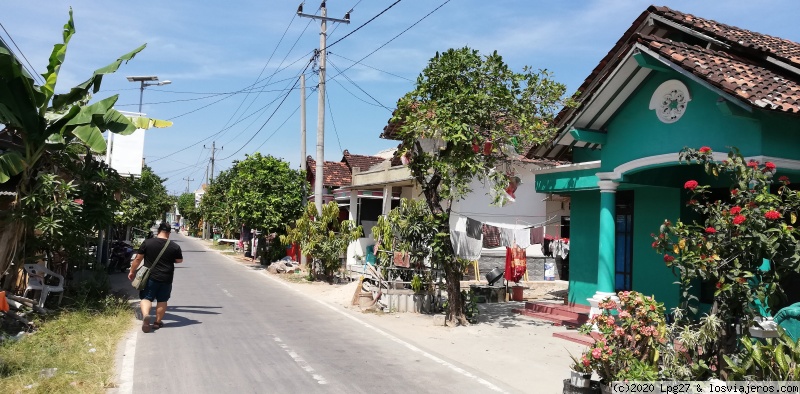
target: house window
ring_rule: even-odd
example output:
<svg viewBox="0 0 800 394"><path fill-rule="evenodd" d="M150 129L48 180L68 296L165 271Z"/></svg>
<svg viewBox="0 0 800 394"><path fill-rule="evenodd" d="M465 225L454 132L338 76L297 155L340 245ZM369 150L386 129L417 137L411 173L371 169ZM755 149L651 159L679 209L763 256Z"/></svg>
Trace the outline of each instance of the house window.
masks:
<svg viewBox="0 0 800 394"><path fill-rule="evenodd" d="M616 223L615 252L615 292L624 291L632 289L632 267L633 245L633 191L618 191L616 198Z"/></svg>

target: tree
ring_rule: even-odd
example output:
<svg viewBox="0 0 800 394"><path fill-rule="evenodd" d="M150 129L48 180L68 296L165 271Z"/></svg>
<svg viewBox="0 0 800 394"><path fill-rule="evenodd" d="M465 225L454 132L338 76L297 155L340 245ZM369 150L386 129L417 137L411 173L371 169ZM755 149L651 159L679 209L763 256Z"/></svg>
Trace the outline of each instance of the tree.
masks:
<svg viewBox="0 0 800 394"><path fill-rule="evenodd" d="M333 201L323 205L321 216L313 202L308 204L303 215L295 221L294 226L286 225L286 235L280 235L281 242L285 245L296 243L300 245L302 253L312 256L318 268L329 283L333 279L335 272L340 266L340 258L346 251L349 244L359 238L363 233L362 227L349 220L338 222L339 208L337 202ZM309 277L314 277L314 267L309 270Z"/></svg>
<svg viewBox="0 0 800 394"><path fill-rule="evenodd" d="M112 108L119 96L115 95L90 104L91 94L98 93L103 76L116 72L122 63L130 60L146 46L144 45L122 56L107 66L97 69L89 79L62 94L55 94L58 75L66 54L67 46L75 31L71 8L70 15L62 33L63 42L55 45L51 53L46 72L42 75L45 82L43 86L38 86L5 44L0 43L0 124L4 125L0 133L0 183L4 183L13 178L16 183L17 199L14 209L24 210L23 201L36 186L32 183L38 178L42 158L54 152L62 151L71 144L83 145L93 152L102 153L107 148L101 132L108 130L113 133L130 134L138 128L165 127L172 123L144 118L130 119ZM33 236L32 229L27 227L25 221L19 220L20 215L11 215L0 231L0 272L8 272L8 265L16 261L28 235ZM11 275L7 277L6 285L10 284Z"/></svg>
<svg viewBox="0 0 800 394"><path fill-rule="evenodd" d="M302 193L305 179L301 171L291 169L289 163L271 156L263 156L257 152L252 155L248 155L243 161L234 163L234 169L227 195L236 219L251 228L258 229L266 233L271 233L284 228L285 224L297 219L303 211Z"/></svg>
<svg viewBox="0 0 800 394"><path fill-rule="evenodd" d="M776 169L775 163L748 161L734 148L723 162L715 161L711 148L703 147L698 150L686 148L680 153L680 160L686 164L701 164L707 174L729 186L722 197L708 185L701 185L695 180L687 180L684 187L691 196L688 204L702 219L690 223L665 221L654 238L653 246L678 276L681 287L681 308L697 313L696 298L691 290L693 284L703 280L715 286L711 311L723 324L698 361L713 367L724 375L729 372L730 363L722 362L726 357L736 351L739 345L737 327L742 327L742 335L749 335L747 328L753 326L755 319L776 311L785 299L781 282L786 276L800 271L800 232L794 228L800 208L800 193L789 188L790 180L785 175L773 180Z"/></svg>
<svg viewBox="0 0 800 394"><path fill-rule="evenodd" d="M178 197L177 202L178 208L188 228L198 228L201 218L199 209L195 205L195 193L183 193Z"/></svg>
<svg viewBox="0 0 800 394"><path fill-rule="evenodd" d="M125 180L125 190L121 204L121 214L117 219L119 223L128 226L143 228L149 228L151 223L155 220L163 217L165 213L172 208L174 201L163 184L167 180L161 178L152 171L148 166L144 166L142 170L141 176L137 178L131 177Z"/></svg>
<svg viewBox="0 0 800 394"><path fill-rule="evenodd" d="M231 237L237 229L238 223L235 217L232 205L228 195L232 180L235 175L235 167L228 170L222 171L209 186L200 203L200 211L205 221L207 221L220 229L221 233L226 237Z"/></svg>
<svg viewBox="0 0 800 394"><path fill-rule="evenodd" d="M451 324L467 324L462 308L460 282L466 262L455 257L449 235L449 221L450 207L469 192L469 184L476 178L486 181L495 192L495 202L502 205L505 201L503 190L507 186L512 175L496 169L498 165L514 159L514 150L548 140L554 131L554 116L563 103L571 106L571 101L562 99L566 90L564 85L553 81L547 71L534 72L526 66L521 73L513 72L496 52L486 57L469 48L449 50L432 58L417 80L415 89L401 98L387 131L394 132L402 141L401 153L410 159L409 168L415 180L421 187L431 212L435 216L438 232L432 243L433 262L444 269L447 283L448 297L448 319Z"/></svg>

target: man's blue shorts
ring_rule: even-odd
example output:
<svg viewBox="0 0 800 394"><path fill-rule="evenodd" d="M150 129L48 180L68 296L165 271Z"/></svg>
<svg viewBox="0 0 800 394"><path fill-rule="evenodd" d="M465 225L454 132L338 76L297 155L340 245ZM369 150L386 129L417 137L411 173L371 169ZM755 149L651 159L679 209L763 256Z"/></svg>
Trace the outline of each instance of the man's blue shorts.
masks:
<svg viewBox="0 0 800 394"><path fill-rule="evenodd" d="M172 283L168 283L155 281L149 278L148 281L144 289L140 291L139 295L140 299L146 299L152 302L152 301L156 300L159 302L167 302L171 295Z"/></svg>

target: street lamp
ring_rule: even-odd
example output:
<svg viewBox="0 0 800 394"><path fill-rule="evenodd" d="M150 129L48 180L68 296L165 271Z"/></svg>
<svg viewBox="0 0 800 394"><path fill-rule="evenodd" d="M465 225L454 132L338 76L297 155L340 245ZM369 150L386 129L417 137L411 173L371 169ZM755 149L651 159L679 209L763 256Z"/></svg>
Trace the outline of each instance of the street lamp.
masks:
<svg viewBox="0 0 800 394"><path fill-rule="evenodd" d="M131 82L140 82L140 90L139 113L142 114L142 107L143 91L146 86L161 86L166 85L171 83L171 81L167 80L156 82L154 81L158 81L158 76L128 76L127 79Z"/></svg>

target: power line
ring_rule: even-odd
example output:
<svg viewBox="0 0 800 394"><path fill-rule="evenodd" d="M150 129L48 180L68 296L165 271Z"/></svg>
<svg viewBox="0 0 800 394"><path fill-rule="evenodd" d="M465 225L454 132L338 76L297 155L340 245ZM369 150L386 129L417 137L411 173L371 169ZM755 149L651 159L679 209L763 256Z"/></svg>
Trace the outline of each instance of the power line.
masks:
<svg viewBox="0 0 800 394"><path fill-rule="evenodd" d="M374 101L380 106L384 108L390 112L394 111L393 110L387 107L380 102L362 88L357 84L350 78L345 74L332 62L331 63L331 64L336 70L340 72L338 75L341 75L357 88L360 90Z"/></svg>
<svg viewBox="0 0 800 394"><path fill-rule="evenodd" d="M402 79L411 82L415 82L415 81L409 78L389 72L363 63L357 63L363 66L380 72ZM331 55L336 56L349 61L355 64L356 64L356 61L335 53L329 52L328 55Z"/></svg>
<svg viewBox="0 0 800 394"><path fill-rule="evenodd" d="M226 160L232 157L241 151L246 145L252 141L255 137L266 125L272 118L288 97L291 91L285 95L282 100L269 117L247 142L246 142L237 150L229 156L220 160ZM296 85L300 81L297 79L292 87L292 91ZM310 61L306 66L301 73L303 73L311 63Z"/></svg>
<svg viewBox="0 0 800 394"><path fill-rule="evenodd" d="M180 99L165 101L144 103L144 105L169 104L181 102L194 101L202 100L227 94L231 94L233 95L238 94L242 94L242 92L237 93L222 93L212 94L207 96L195 98L185 99ZM134 104L115 104L115 107L136 106L140 104L136 103ZM286 89L276 89L274 90L263 90L260 92L284 92Z"/></svg>
<svg viewBox="0 0 800 394"><path fill-rule="evenodd" d="M353 67L357 64L359 64L364 60L393 41L424 20L437 11L452 0L445 0L444 2L424 16L418 20L410 26L374 50L357 61L352 65L343 70L341 73L348 70ZM334 78L339 75L338 74L331 78Z"/></svg>
<svg viewBox="0 0 800 394"><path fill-rule="evenodd" d="M358 100L368 105L377 107L381 107L381 105L370 102L360 97L351 91L340 82L335 79L331 79L335 82L344 90L352 96Z"/></svg>
<svg viewBox="0 0 800 394"><path fill-rule="evenodd" d="M327 91L325 92L327 100L328 104L328 109L331 119L332 124L334 128L335 133L340 150L343 154L344 149L342 147L340 139L332 111L331 101L327 96L328 95Z"/></svg>
<svg viewBox="0 0 800 394"><path fill-rule="evenodd" d="M329 45L327 45L327 49L335 45L346 38L353 34L368 24L381 15L386 12L397 4L403 0L397 0L392 4L390 5L382 11L355 29L344 36L335 41Z"/></svg>
<svg viewBox="0 0 800 394"><path fill-rule="evenodd" d="M31 64L8 31L0 21L0 26L14 45L14 46L30 68L29 70L23 65L27 71L31 74L33 78L38 78L38 80L43 86L45 83L44 79L39 74L35 72L35 68ZM3 40L4 45L8 48L8 44Z"/></svg>

